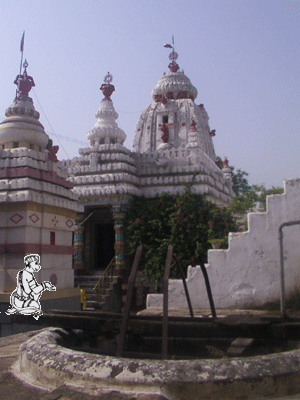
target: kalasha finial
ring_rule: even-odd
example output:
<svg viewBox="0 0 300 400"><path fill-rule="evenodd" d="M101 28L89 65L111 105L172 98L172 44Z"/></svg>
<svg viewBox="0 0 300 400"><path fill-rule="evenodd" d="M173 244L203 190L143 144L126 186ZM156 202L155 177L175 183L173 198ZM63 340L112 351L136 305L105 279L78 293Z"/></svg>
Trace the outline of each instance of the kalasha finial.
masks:
<svg viewBox="0 0 300 400"><path fill-rule="evenodd" d="M28 63L26 59L24 60L23 66L24 70L22 75L20 74L17 76L14 82L18 87L17 94L18 97L28 97L28 93L30 92L31 88L35 86L35 84L33 78L27 74L27 68L29 64Z"/></svg>
<svg viewBox="0 0 300 400"><path fill-rule="evenodd" d="M173 62L178 59L178 53L176 53L174 49L173 47L172 51L169 56L169 59Z"/></svg>
<svg viewBox="0 0 300 400"><path fill-rule="evenodd" d="M100 89L103 93L105 97L104 96L104 100L111 100L110 97L115 90L114 86L112 84L111 86L112 79L113 81L113 76L108 72L104 79L104 81L105 83L101 85Z"/></svg>
<svg viewBox="0 0 300 400"><path fill-rule="evenodd" d="M108 72L104 79L104 82L108 84L110 84L112 82L113 78L113 76L109 73L111 72Z"/></svg>
<svg viewBox="0 0 300 400"><path fill-rule="evenodd" d="M167 48L172 48L172 52L170 53L169 58L172 62L168 65L168 67L171 71L172 72L176 72L178 71L180 67L179 66L176 62L176 61L178 58L178 53L175 52L174 39L174 35L172 35L172 45L170 44L165 44L164 47Z"/></svg>

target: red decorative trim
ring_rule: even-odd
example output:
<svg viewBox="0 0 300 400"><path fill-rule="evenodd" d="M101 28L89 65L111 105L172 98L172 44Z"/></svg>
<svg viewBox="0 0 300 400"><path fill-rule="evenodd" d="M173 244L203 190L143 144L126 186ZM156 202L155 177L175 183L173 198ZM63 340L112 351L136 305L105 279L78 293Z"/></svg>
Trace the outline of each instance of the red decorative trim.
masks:
<svg viewBox="0 0 300 400"><path fill-rule="evenodd" d="M73 246L53 245L40 244L28 243L18 243L14 244L6 244L0 246L0 253L27 253L48 254L74 254L74 250Z"/></svg>
<svg viewBox="0 0 300 400"><path fill-rule="evenodd" d="M48 154L48 160L55 162L58 162L58 159L56 155L59 149L59 146L53 146L49 149Z"/></svg>
<svg viewBox="0 0 300 400"><path fill-rule="evenodd" d="M18 224L24 217L17 213L16 213L8 219L10 219L10 220L16 224Z"/></svg>
<svg viewBox="0 0 300 400"><path fill-rule="evenodd" d="M74 248L73 246L54 245L42 245L41 253L56 254L73 254L75 253Z"/></svg>
<svg viewBox="0 0 300 400"><path fill-rule="evenodd" d="M167 98L165 96L161 95L155 95L154 98L155 102L160 102L164 104L168 103L167 102Z"/></svg>
<svg viewBox="0 0 300 400"><path fill-rule="evenodd" d="M30 220L34 223L37 223L35 222L39 221L40 218L34 213L33 214L29 216Z"/></svg>
<svg viewBox="0 0 300 400"><path fill-rule="evenodd" d="M56 217L56 214L53 219L52 220L52 221L54 225L55 228L58 222L59 222Z"/></svg>
<svg viewBox="0 0 300 400"><path fill-rule="evenodd" d="M72 220L70 219L69 218L66 222L67 227L70 229L74 224Z"/></svg>
<svg viewBox="0 0 300 400"><path fill-rule="evenodd" d="M192 121L190 125L190 132L197 132L196 127L196 123L194 119L192 119Z"/></svg>
<svg viewBox="0 0 300 400"><path fill-rule="evenodd" d="M30 167L26 167L6 168L8 167L0 169L0 178L12 178L29 177L34 179L46 181L54 184L62 186L66 188L73 188L73 183L69 182L62 178L58 177L57 173L53 171L49 172L38 170Z"/></svg>
<svg viewBox="0 0 300 400"><path fill-rule="evenodd" d="M182 91L181 93L180 91L177 95L176 99L184 99L188 98L188 96L187 91Z"/></svg>

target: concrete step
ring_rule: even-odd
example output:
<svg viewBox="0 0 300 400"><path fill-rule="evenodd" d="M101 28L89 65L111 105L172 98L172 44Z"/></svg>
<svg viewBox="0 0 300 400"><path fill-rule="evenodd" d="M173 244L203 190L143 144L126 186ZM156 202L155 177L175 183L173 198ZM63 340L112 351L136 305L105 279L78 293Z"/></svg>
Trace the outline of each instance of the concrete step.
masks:
<svg viewBox="0 0 300 400"><path fill-rule="evenodd" d="M97 298L98 294L94 293L92 294L87 294L87 300L93 300Z"/></svg>
<svg viewBox="0 0 300 400"><path fill-rule="evenodd" d="M88 309L92 309L104 311L110 311L112 306L112 302L111 297L115 289L115 285L117 285L120 279L120 278L116 276L112 278L109 282L105 281L105 288L103 285L101 288L101 302L97 301L100 295L93 290L101 275L98 276L93 275L81 276L75 277L75 284L79 285L81 289L85 290L86 296L87 296L86 300L86 304Z"/></svg>
<svg viewBox="0 0 300 400"><path fill-rule="evenodd" d="M80 287L81 288L85 288L83 287L89 288L89 287L93 288L97 283L97 281L78 281L74 283L76 284L74 285L79 285Z"/></svg>
<svg viewBox="0 0 300 400"><path fill-rule="evenodd" d="M103 274L98 274L100 275L95 275L79 276L75 276L74 279L76 281L94 281L94 280L98 281L102 275Z"/></svg>
<svg viewBox="0 0 300 400"><path fill-rule="evenodd" d="M86 301L86 307L91 310L93 310L97 309L97 306L98 302L94 301Z"/></svg>
<svg viewBox="0 0 300 400"><path fill-rule="evenodd" d="M93 290L91 289L85 289L85 291L87 295L92 295L97 293Z"/></svg>
<svg viewBox="0 0 300 400"><path fill-rule="evenodd" d="M83 282L79 283L80 288L85 289L93 289L95 287L96 283L97 282L93 283L95 282Z"/></svg>

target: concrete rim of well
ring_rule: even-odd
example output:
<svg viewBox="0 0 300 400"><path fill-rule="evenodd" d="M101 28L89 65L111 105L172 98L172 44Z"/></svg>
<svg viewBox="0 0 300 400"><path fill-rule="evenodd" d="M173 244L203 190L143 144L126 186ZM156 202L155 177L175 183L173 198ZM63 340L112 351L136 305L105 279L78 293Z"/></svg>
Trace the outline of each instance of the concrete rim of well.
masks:
<svg viewBox="0 0 300 400"><path fill-rule="evenodd" d="M186 400L199 398L199 392L204 399L213 399L225 394L233 397L242 395L246 398L253 398L253 396L280 395L299 393L300 389L300 350L296 350L262 356L257 356L241 358L187 360L146 360L118 358L76 351L60 346L58 343L67 332L60 328L45 328L39 333L21 345L18 359L13 367L13 371L16 376L32 385L52 390L64 384L90 389L97 388L122 391L128 393L157 393L163 395L168 399L179 399L181 392Z"/></svg>

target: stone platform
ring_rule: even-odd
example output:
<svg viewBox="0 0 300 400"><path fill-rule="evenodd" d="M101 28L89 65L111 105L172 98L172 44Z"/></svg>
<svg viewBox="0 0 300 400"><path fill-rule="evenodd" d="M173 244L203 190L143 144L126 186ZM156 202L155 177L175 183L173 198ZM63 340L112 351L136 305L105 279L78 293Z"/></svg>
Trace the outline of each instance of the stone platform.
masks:
<svg viewBox="0 0 300 400"><path fill-rule="evenodd" d="M63 384L51 390L44 387L29 384L27 380L18 378L13 373L14 366L20 354L19 352L20 346L35 335L41 331L34 331L0 338L0 386L1 400L89 400L163 400L162 396L145 395L141 394L137 395L128 395L115 390L107 391L102 391L99 389L89 394L76 387L76 380L70 385Z"/></svg>
<svg viewBox="0 0 300 400"><path fill-rule="evenodd" d="M232 399L279 399L300 400L300 350L264 356L241 358L190 360L141 360L110 357L70 350L60 346L61 337L65 333L59 328L48 328L42 330L21 335L16 335L0 339L0 352L2 371L0 378L0 391L5 396L3 400L19 399L22 393L30 393L30 396L21 398L50 400L61 399L90 399L163 400ZM177 316L182 315L182 310L170 310L170 315ZM201 310L201 315L208 316L210 311ZM18 396L12 397L13 390L18 390ZM14 361L13 369L8 369ZM223 315L219 309L218 316ZM224 316L229 314L223 310ZM158 309L156 315L160 315Z"/></svg>
<svg viewBox="0 0 300 400"><path fill-rule="evenodd" d="M254 357L240 358L186 360L145 360L118 358L74 351L61 346L61 338L66 335L61 328L49 328L37 331L0 338L0 384L1 400L26 399L35 400L39 399L46 400L89 400L93 399L110 400L183 400L197 399L210 400L215 399L300 400L300 350ZM249 314L266 315L265 311L217 310L218 317L232 315ZM179 316L188 317L187 311L169 309L169 315L175 317ZM209 316L210 310L195 310L196 316ZM157 309L154 315L161 316L161 310ZM149 315L148 310L138 314ZM274 318L279 317L275 313Z"/></svg>

